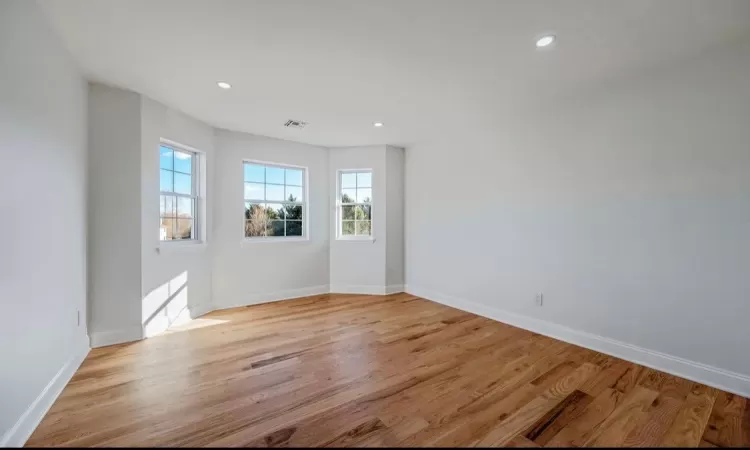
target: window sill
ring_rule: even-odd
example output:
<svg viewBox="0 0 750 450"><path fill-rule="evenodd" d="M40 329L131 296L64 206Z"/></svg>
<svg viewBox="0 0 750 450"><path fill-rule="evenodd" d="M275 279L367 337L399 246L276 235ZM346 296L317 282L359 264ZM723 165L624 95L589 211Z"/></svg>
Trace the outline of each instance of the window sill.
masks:
<svg viewBox="0 0 750 450"><path fill-rule="evenodd" d="M162 241L156 249L157 254L166 254L178 252L190 252L203 251L207 246L205 241Z"/></svg>
<svg viewBox="0 0 750 450"><path fill-rule="evenodd" d="M255 245L256 244L281 243L305 243L310 241L308 237L296 237L292 238L284 237L271 237L269 238L244 238L241 242L242 247Z"/></svg>
<svg viewBox="0 0 750 450"><path fill-rule="evenodd" d="M340 236L336 238L337 241L341 241L364 242L374 243L376 239L372 236Z"/></svg>

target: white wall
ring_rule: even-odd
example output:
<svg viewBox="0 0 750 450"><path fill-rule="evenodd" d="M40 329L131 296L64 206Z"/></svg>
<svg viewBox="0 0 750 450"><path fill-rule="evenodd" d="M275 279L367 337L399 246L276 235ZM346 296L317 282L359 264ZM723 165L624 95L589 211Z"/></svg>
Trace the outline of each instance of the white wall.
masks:
<svg viewBox="0 0 750 450"><path fill-rule="evenodd" d="M386 157L385 146L371 146L367 147L330 148L328 180L328 191L330 206L329 214L332 224L336 217L337 187L338 171L353 169L372 169L372 240L336 240L336 226L327 230L330 236L330 282L332 291L341 293L352 292L362 293L382 291L386 285Z"/></svg>
<svg viewBox="0 0 750 450"><path fill-rule="evenodd" d="M507 311L749 376L750 364L746 347L750 337L747 319L750 315L750 143L750 92L746 80L750 69L750 52L747 46L691 60L679 66L619 82L528 116L496 123L494 127L463 134L444 132L437 141L406 149L407 284L410 292L479 305L484 309ZM544 307L534 306L536 292L544 292Z"/></svg>
<svg viewBox="0 0 750 450"><path fill-rule="evenodd" d="M141 122L142 136L141 159L142 283L143 309L142 313L147 334L163 331L181 314L190 311L195 318L211 308L211 261L210 256L211 210L213 203L213 173L214 157L213 128L179 112L173 110L145 96L141 96ZM200 151L200 166L201 210L199 214L201 222L200 244L181 242L159 242L159 151L160 139L165 139Z"/></svg>
<svg viewBox="0 0 750 450"><path fill-rule="evenodd" d="M328 151L320 147L241 133L217 130L215 138L216 154L215 173L220 174L215 181L212 251L212 284L213 304L216 309L327 292L329 276L328 260L329 256L328 178ZM307 167L309 186L309 240L290 242L244 242L243 159L248 159Z"/></svg>
<svg viewBox="0 0 750 450"><path fill-rule="evenodd" d="M0 180L0 234L4 238L0 258L0 304L4 315L0 344L0 446L22 445L88 351L85 320L86 314L86 85L58 38L54 35L34 2L22 0L3 0L0 4L0 145L2 160ZM81 325L77 319L78 310L81 315Z"/></svg>
<svg viewBox="0 0 750 450"><path fill-rule="evenodd" d="M141 195L138 188L141 178L141 146L140 95L99 84L89 84L89 91L89 252L89 303L90 307L89 324L93 346L107 345L141 338Z"/></svg>
<svg viewBox="0 0 750 450"><path fill-rule="evenodd" d="M391 292L403 290L404 280L404 164L405 160L404 149L390 146L386 146L386 175L387 179L386 190L386 207L387 211L386 220L387 239L386 246L386 284Z"/></svg>

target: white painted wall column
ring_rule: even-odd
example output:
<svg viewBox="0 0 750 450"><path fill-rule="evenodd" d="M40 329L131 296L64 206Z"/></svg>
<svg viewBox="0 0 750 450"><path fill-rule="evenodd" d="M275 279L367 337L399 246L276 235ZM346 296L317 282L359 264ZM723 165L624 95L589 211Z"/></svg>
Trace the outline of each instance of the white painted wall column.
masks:
<svg viewBox="0 0 750 450"><path fill-rule="evenodd" d="M89 263L88 267L89 283L88 299L90 308L89 324L91 343L94 347L136 340L142 338L141 317L141 157L141 97L135 93L98 84L89 84L89 226L88 233Z"/></svg>

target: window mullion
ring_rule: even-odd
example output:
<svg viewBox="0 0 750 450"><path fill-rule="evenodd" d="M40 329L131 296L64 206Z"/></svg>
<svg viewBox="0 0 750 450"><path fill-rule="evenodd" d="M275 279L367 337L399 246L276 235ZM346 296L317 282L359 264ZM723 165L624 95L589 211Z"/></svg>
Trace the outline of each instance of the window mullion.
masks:
<svg viewBox="0 0 750 450"><path fill-rule="evenodd" d="M174 193L175 189L175 149L171 147L172 153L172 180L172 190Z"/></svg>
<svg viewBox="0 0 750 450"><path fill-rule="evenodd" d="M200 175L201 175L200 166L201 160L199 156L195 153L193 160L193 172L195 191L195 198L199 198L201 193L202 187L201 183L202 181Z"/></svg>

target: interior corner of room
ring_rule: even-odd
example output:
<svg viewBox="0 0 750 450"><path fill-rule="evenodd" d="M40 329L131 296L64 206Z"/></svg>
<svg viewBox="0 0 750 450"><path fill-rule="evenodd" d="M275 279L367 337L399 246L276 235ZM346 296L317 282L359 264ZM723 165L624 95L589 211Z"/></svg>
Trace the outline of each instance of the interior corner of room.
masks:
<svg viewBox="0 0 750 450"><path fill-rule="evenodd" d="M385 1L381 9L362 4L334 13L335 1L292 2L307 14L348 14L345 40L333 17L320 19L326 31L278 5L225 4L224 14L207 1L188 4L111 1L0 0L0 147L3 153L0 231L6 240L0 253L0 300L6 313L0 347L0 445L184 445L269 443L289 430L269 422L244 424L223 437L163 440L158 431L129 442L89 431L65 440L57 424L37 440L28 441L65 388L91 396L64 409L134 393L115 389L108 398L95 385L110 365L74 379L83 361L118 357L147 374L127 381L146 383L156 355L199 353L216 334L258 327L262 334L238 334L240 341L220 344L232 360L242 347L281 333L279 348L252 353L248 364L232 368L228 383L250 370L263 375L271 362L286 366L283 388L298 389L321 374L291 370L320 346L349 355L326 363L351 396L375 384L387 392L440 374L408 362L424 357L418 340L438 330L457 342L447 352L460 347L499 371L519 362L496 348L502 344L556 349L567 378L615 370L597 358L637 368L641 388L647 373L667 374L713 392L696 443L725 444L709 435L720 400L750 396L748 269L750 265L750 90L746 84L750 68L750 2L726 0L712 9L707 0L607 2L486 2L462 9L457 1ZM329 441L341 445L431 445L459 437L438 433L439 414L410 417L399 429L393 405L349 411L353 430L371 424L369 435ZM563 445L624 444L598 432L580 441L539 429L537 434L502 421L471 442L484 445L544 442ZM395 372L359 386L353 371L393 357L416 378ZM306 427L287 443L318 444L310 430L333 430L330 410L298 418ZM165 19L181 30L200 17L208 27L181 40L163 36ZM602 391L581 380L575 393L593 402ZM669 417L681 417L683 402L705 400L700 392L686 392ZM651 405L658 394L627 392L615 394ZM499 406L486 399L468 409L475 418ZM666 427L660 444L689 443ZM529 394L544 383L540 373L522 383ZM413 354L375 357L388 344ZM472 347L482 332L499 339L491 345ZM149 355L139 359L133 345L152 345ZM234 383L236 390L258 400L262 395ZM176 380L191 390L197 375ZM237 42L220 40L222 26ZM289 415L291 399L276 412ZM128 20L142 24L138 36ZM145 426L131 410L134 426Z"/></svg>

